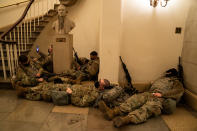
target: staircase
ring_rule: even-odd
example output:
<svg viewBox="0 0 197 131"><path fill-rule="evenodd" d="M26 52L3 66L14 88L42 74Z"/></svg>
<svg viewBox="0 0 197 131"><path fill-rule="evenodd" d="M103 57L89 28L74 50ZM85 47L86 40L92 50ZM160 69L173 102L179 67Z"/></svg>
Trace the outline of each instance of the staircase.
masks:
<svg viewBox="0 0 197 131"><path fill-rule="evenodd" d="M24 54L22 55L26 55L30 52L33 45L35 41L45 27L53 17L57 15L57 11L53 8L57 5L56 1L54 1L52 9L47 9L47 12L43 13L43 12L40 13L45 15L34 16L33 17L31 13L32 9L30 9L29 10L26 15L25 18L8 33L0 40L0 88L10 88L11 86L10 79L14 76L16 75L16 69L18 65L18 56ZM31 7L35 9L38 4L39 3L42 4L40 2L42 0L36 0L39 1L39 2L35 4L33 3ZM0 35L1 35L5 32L0 31Z"/></svg>

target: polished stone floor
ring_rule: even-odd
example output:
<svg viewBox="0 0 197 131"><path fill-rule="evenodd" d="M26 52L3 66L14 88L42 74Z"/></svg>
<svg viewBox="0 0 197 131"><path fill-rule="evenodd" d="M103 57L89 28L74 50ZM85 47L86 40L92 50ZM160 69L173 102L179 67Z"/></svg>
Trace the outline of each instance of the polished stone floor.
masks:
<svg viewBox="0 0 197 131"><path fill-rule="evenodd" d="M0 89L0 131L132 131L167 131L172 130L173 126L173 122L168 125L168 121L172 120L174 118L168 118L168 116L164 116L153 118L149 120L145 123L138 125L130 125L120 128L114 128L112 122L104 119L101 112L97 109L93 108L81 108L69 106L61 107L57 107L50 103L39 101L30 101L23 99L18 98L14 90L6 90ZM197 120L194 116L193 121ZM192 129L195 129L195 125Z"/></svg>

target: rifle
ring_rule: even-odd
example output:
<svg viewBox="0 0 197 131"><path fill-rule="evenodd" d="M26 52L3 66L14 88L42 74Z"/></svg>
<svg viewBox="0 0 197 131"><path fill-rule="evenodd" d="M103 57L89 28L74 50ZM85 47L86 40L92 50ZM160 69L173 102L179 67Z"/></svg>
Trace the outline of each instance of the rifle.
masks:
<svg viewBox="0 0 197 131"><path fill-rule="evenodd" d="M180 81L180 83L181 81L183 85L183 66L181 64L181 57L179 55L179 59L178 70L178 77Z"/></svg>
<svg viewBox="0 0 197 131"><path fill-rule="evenodd" d="M136 93L139 92L135 89L137 88L134 88L131 81L132 81L131 77L129 73L125 63L123 61L121 57L122 56L118 56L120 57L120 60L122 64L123 69L125 73L129 88L126 89L126 93L127 92L131 95Z"/></svg>
<svg viewBox="0 0 197 131"><path fill-rule="evenodd" d="M76 57L76 62L80 65L82 65L82 63L79 58L77 54L77 53L74 48L73 48L75 59Z"/></svg>

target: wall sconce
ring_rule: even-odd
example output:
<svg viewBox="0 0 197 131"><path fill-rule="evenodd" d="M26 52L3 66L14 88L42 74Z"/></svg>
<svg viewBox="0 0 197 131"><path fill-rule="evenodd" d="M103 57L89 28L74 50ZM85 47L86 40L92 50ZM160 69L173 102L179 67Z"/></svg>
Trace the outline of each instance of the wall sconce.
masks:
<svg viewBox="0 0 197 131"><path fill-rule="evenodd" d="M170 0L150 0L150 6L156 7L160 1L160 5L163 7L166 7L167 6L167 2Z"/></svg>

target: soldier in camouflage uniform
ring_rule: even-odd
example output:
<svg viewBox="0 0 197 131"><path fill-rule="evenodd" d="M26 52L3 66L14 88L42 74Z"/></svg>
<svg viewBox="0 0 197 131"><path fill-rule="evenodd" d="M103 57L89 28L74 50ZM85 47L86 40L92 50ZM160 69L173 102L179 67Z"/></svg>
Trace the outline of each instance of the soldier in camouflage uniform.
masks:
<svg viewBox="0 0 197 131"><path fill-rule="evenodd" d="M72 78L70 79L74 79L79 83L81 81L90 80L94 80L94 81L98 79L99 67L99 58L97 52L94 51L90 53L90 60L88 61L89 60L82 58L84 59L79 59L82 61L82 65L79 65L79 64L75 62L73 69L70 70L65 73L62 73L66 76Z"/></svg>
<svg viewBox="0 0 197 131"><path fill-rule="evenodd" d="M37 64L29 59L27 56L23 55L22 55L20 56L19 57L19 66L16 73L16 77L17 78L13 79L13 83L14 83L20 86L34 86L38 84L39 82L43 82L44 79L41 76L44 72L43 68L38 64Z"/></svg>
<svg viewBox="0 0 197 131"><path fill-rule="evenodd" d="M184 92L184 89L182 84L174 74L172 72L174 71L170 70L173 71L169 73L173 74L166 77L163 77L155 81L150 88L148 92L140 93L141 94L136 94L130 97L124 102L121 105L111 109L106 105L104 101L100 101L99 104L99 108L104 114L105 118L110 120L119 115L126 115L122 117L118 117L113 120L113 123L115 127L119 127L130 123L137 124L144 122L149 118L152 116L157 116L161 114L162 110L164 107L163 103L165 103L165 101L170 99L170 100L175 102L175 104L179 101Z"/></svg>
<svg viewBox="0 0 197 131"><path fill-rule="evenodd" d="M48 50L48 55L46 55L38 50L37 53L38 56L35 58L33 58L33 61L36 62L36 63L41 65L43 69L51 73L53 73L53 47L51 44Z"/></svg>
<svg viewBox="0 0 197 131"><path fill-rule="evenodd" d="M94 85L77 85L63 84L45 83L40 83L38 86L29 88L26 88L25 94L25 98L29 100L42 100L42 99L46 101L51 101L52 99L52 92L55 91L64 91L69 95L71 100L71 104L82 107L89 106L93 104L98 96L98 91L95 87Z"/></svg>
<svg viewBox="0 0 197 131"><path fill-rule="evenodd" d="M99 87L99 97L98 97L96 102L94 106L97 107L99 101L102 100L111 108L116 107L114 106L118 106L123 102L128 99L131 95L128 91L129 90L125 87L122 87L117 84L113 83L111 83L106 79L101 79L97 82L96 83L95 85L98 89Z"/></svg>

